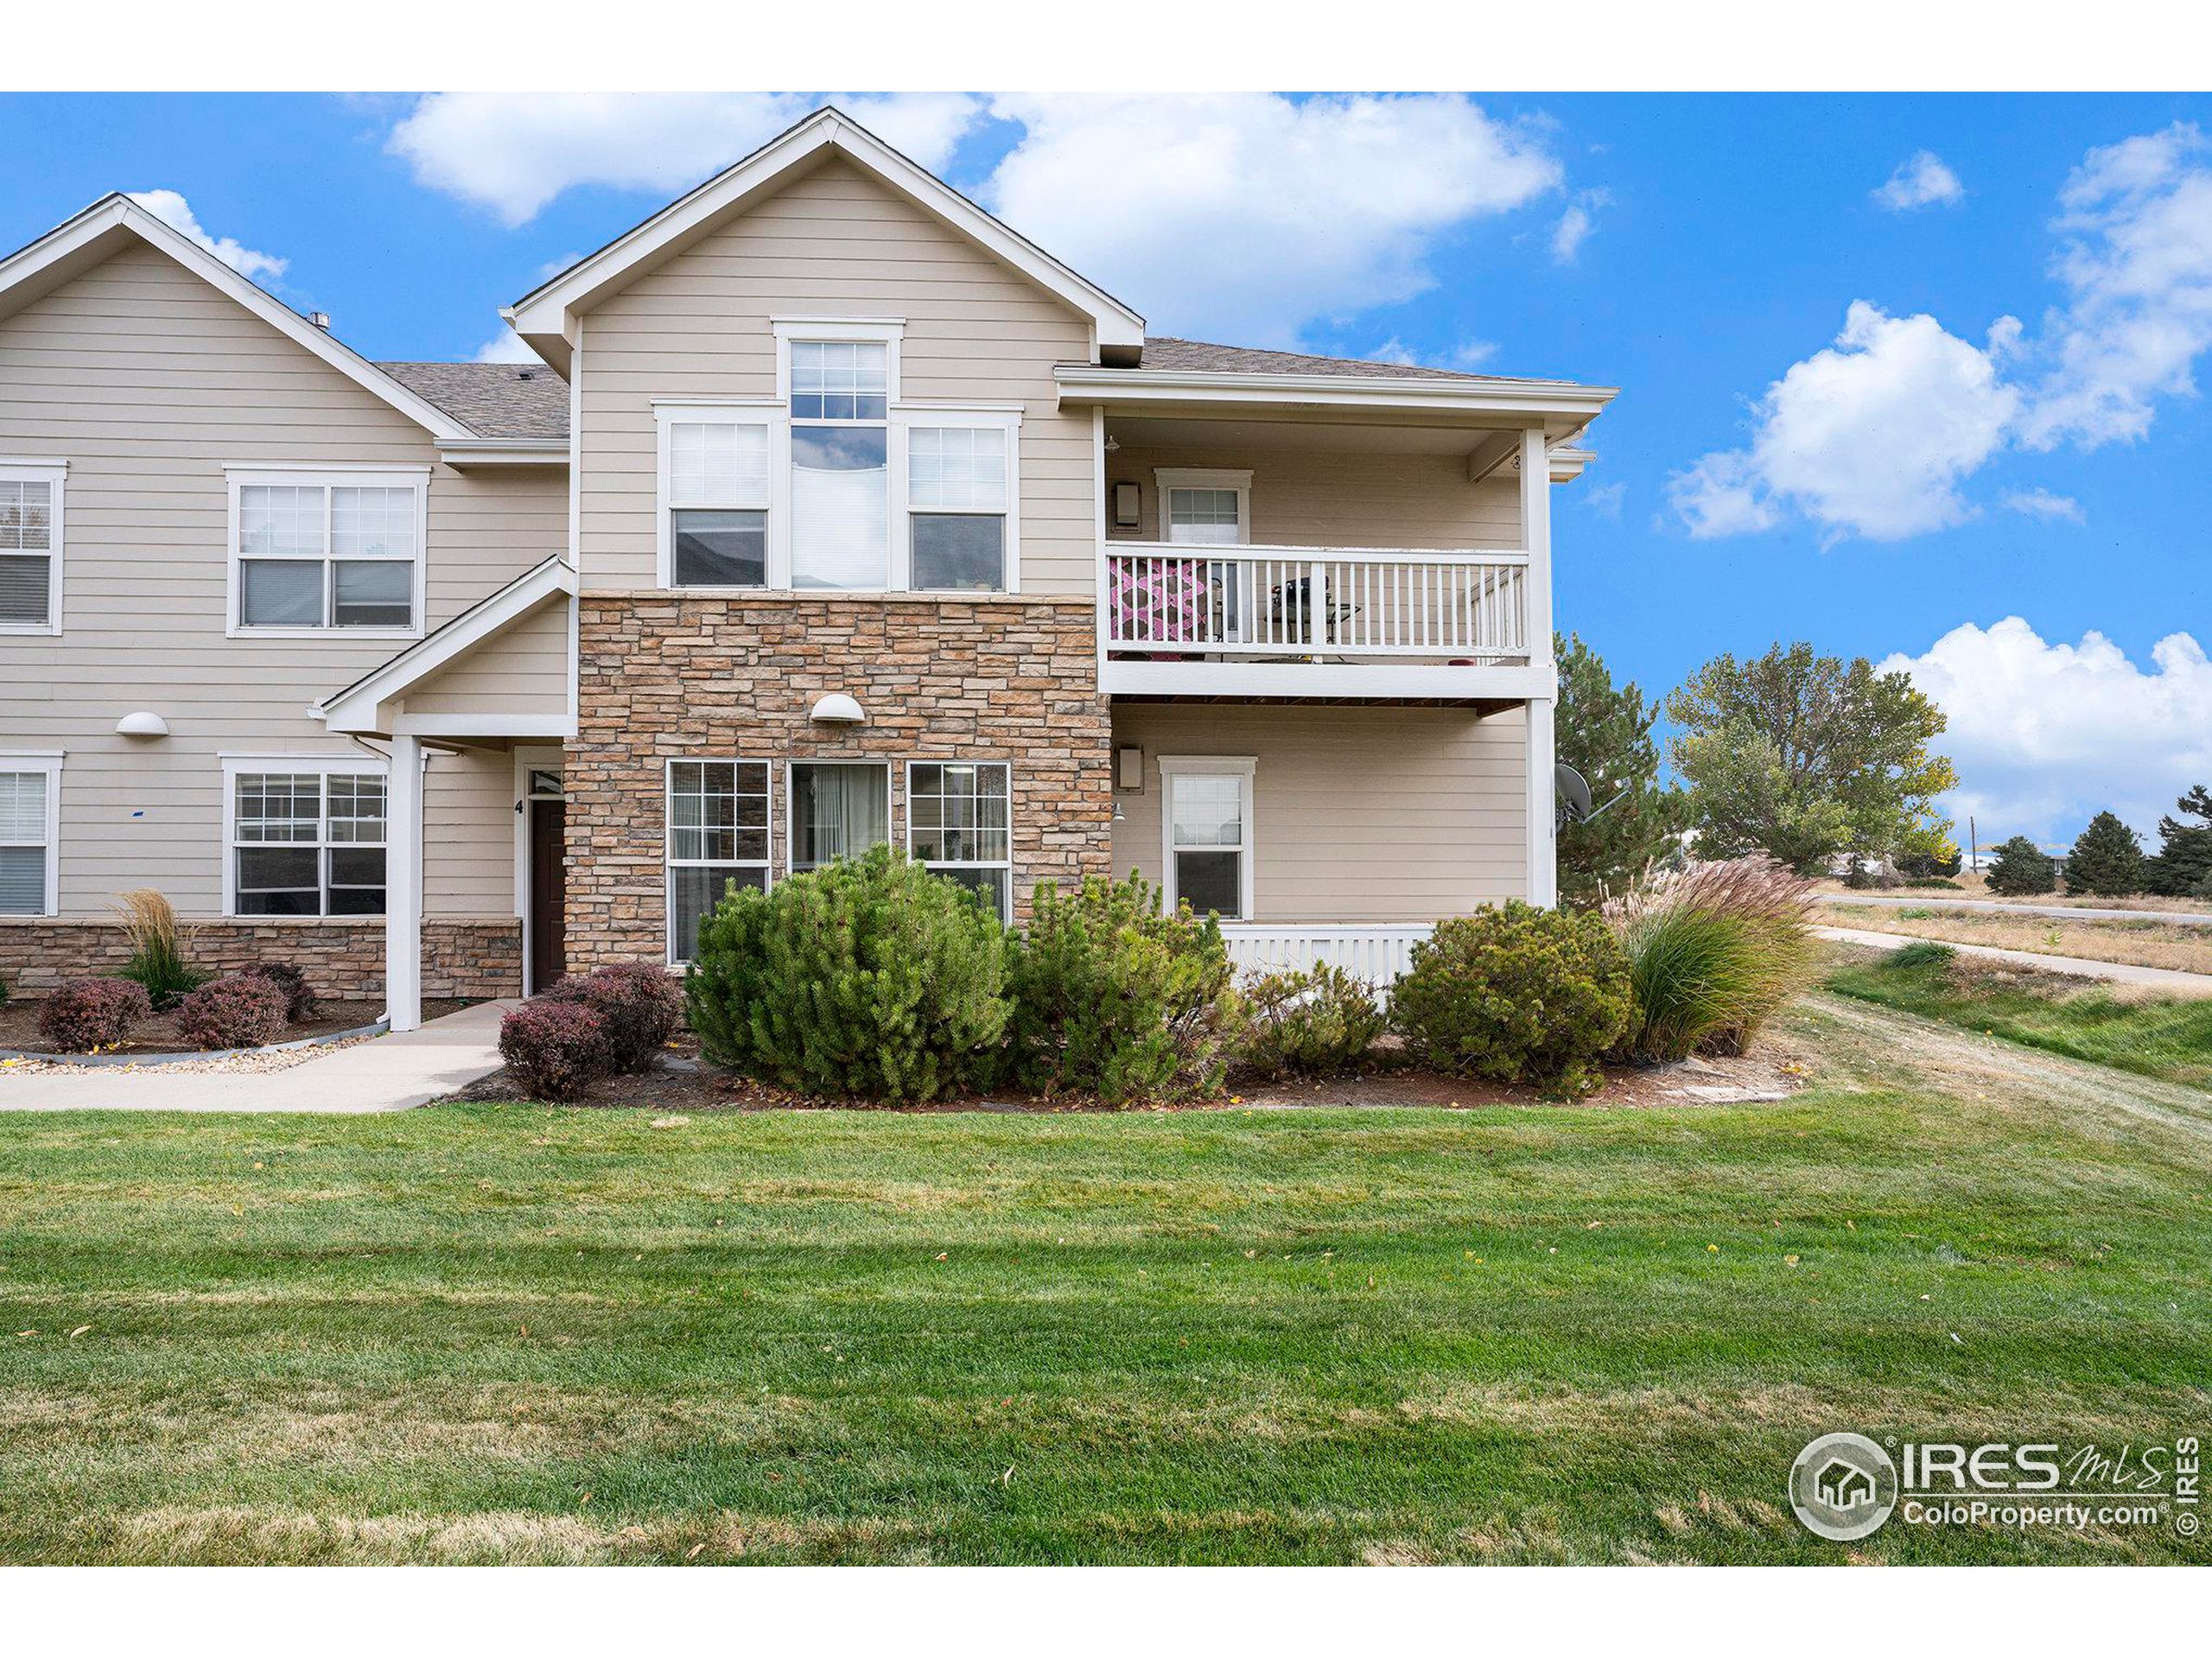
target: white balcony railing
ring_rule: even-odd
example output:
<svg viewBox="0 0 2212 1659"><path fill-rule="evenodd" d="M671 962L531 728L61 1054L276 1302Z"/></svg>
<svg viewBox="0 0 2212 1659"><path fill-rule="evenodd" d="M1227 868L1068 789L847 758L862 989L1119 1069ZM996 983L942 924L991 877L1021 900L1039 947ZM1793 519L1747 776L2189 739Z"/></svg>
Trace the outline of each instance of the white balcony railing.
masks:
<svg viewBox="0 0 2212 1659"><path fill-rule="evenodd" d="M1524 552L1192 545L1116 542L1106 548L1108 653L1160 653L1245 659L1291 657L1346 662L1394 658L1492 664L1528 662L1528 556Z"/></svg>

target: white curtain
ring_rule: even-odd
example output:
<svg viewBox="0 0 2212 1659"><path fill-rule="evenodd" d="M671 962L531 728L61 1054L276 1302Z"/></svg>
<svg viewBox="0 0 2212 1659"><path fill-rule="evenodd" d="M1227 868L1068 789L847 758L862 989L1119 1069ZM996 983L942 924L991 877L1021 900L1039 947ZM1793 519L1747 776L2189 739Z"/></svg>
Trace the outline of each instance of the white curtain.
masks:
<svg viewBox="0 0 2212 1659"><path fill-rule="evenodd" d="M881 588L887 586L888 473L885 464L855 466L855 451L823 452L822 459L844 463L826 467L809 464L809 454L795 432L791 484L792 580L794 587L847 589Z"/></svg>

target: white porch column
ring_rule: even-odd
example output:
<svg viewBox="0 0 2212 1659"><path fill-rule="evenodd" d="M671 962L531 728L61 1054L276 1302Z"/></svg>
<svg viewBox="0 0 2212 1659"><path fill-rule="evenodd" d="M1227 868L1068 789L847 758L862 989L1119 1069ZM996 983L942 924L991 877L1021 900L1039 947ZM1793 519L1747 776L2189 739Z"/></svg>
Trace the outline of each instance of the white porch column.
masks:
<svg viewBox="0 0 2212 1659"><path fill-rule="evenodd" d="M385 941L387 1009L393 1032L413 1031L422 1025L421 968L423 817L423 755L419 738L397 734L393 738L387 794L387 868Z"/></svg>
<svg viewBox="0 0 2212 1659"><path fill-rule="evenodd" d="M1530 665L1551 670L1554 664L1548 461L1548 446L1544 430L1540 426L1522 430L1519 468L1522 543L1529 557L1525 596ZM1529 903L1549 907L1557 902L1554 785L1555 678L1546 696L1530 700L1527 706L1527 895Z"/></svg>

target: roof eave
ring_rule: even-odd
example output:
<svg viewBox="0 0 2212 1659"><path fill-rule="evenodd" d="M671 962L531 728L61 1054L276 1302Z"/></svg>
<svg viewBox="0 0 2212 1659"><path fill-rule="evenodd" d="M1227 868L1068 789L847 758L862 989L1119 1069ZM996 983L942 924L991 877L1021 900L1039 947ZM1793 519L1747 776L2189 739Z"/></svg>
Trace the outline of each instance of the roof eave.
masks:
<svg viewBox="0 0 2212 1659"><path fill-rule="evenodd" d="M1618 389L1569 382L1524 381L1490 383L1353 376L1278 374L1250 372L1118 370L1084 365L1063 365L1054 371L1063 404L1205 404L1441 411L1592 420L1618 395Z"/></svg>

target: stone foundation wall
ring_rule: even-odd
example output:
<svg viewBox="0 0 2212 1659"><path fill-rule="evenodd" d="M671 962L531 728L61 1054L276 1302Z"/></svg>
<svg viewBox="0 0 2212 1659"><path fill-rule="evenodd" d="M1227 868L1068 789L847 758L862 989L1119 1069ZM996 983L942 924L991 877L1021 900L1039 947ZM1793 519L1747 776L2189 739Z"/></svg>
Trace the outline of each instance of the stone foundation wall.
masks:
<svg viewBox="0 0 2212 1659"><path fill-rule="evenodd" d="M621 959L665 954L664 766L669 759L1002 760L1011 763L1014 913L1024 917L1034 884L1110 873L1110 716L1096 681L1095 610L1088 599L999 598L991 600L715 598L626 593L583 595L580 620L580 734L566 748L567 957L571 970ZM855 696L868 717L860 727L820 727L808 718L816 699L832 691ZM785 772L774 767L773 872L787 868ZM892 843L906 843L904 768L893 765Z"/></svg>
<svg viewBox="0 0 2212 1659"><path fill-rule="evenodd" d="M233 971L268 960L298 963L316 993L333 998L374 998L385 991L385 929L382 918L337 921L315 918L266 918L256 920L186 921L181 925L188 961L209 972ZM111 921L0 918L0 970L13 993L40 995L67 978L116 973L126 963L130 951L124 929ZM423 989L425 998L485 999L521 994L521 924L513 917L476 919L427 919L423 923Z"/></svg>

